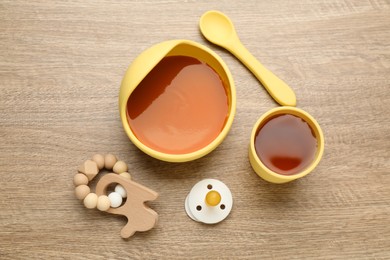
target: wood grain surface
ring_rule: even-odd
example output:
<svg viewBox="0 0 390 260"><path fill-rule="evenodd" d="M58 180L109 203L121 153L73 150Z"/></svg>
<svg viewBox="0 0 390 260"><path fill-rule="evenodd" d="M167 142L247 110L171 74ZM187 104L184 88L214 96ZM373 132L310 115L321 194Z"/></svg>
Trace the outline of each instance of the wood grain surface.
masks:
<svg viewBox="0 0 390 260"><path fill-rule="evenodd" d="M215 1L176 0L152 1L108 0L38 1L0 0L0 259L134 259L241 258L264 259L390 259L390 0ZM129 140L121 126L118 109L118 93L121 80L127 67L138 54L155 43L176 38L191 39L212 48L225 60L233 75L237 90L237 112L230 134L214 152L196 161L179 164L161 162L142 153ZM230 16L243 43L266 66L290 85L296 92L299 107L313 115L322 127L325 137L325 153L322 161L312 174L289 184L277 185L265 182L254 173L248 161L248 143L252 126L263 113L277 105L247 69L228 52L209 43L201 35L197 26L200 16L209 9L218 9ZM72 178L79 164L96 153L113 153L128 163L133 179L159 193L159 199L149 204L160 215L157 227L145 233L138 233L127 241L120 238L119 231L127 221L120 217L87 209L75 198ZM233 193L234 207L228 218L218 225L210 226L197 223L189 219L184 210L184 200L192 186L203 178L216 178L226 183Z"/></svg>

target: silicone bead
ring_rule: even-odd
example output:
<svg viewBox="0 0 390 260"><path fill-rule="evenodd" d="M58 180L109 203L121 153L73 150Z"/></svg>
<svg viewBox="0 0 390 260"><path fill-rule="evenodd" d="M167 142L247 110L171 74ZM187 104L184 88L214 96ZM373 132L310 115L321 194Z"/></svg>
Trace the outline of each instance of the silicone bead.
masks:
<svg viewBox="0 0 390 260"><path fill-rule="evenodd" d="M116 208L120 206L121 205L123 200L121 195L120 194L116 192L113 192L109 194L108 197L110 201L110 203L112 208Z"/></svg>
<svg viewBox="0 0 390 260"><path fill-rule="evenodd" d="M116 193L120 194L122 198L126 198L127 197L127 193L123 186L119 184L117 186L116 184L115 191Z"/></svg>

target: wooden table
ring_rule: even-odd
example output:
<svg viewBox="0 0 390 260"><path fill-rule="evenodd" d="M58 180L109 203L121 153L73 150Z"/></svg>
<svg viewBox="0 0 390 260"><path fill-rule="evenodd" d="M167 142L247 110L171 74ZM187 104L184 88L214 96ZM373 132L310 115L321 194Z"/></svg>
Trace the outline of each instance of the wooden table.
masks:
<svg viewBox="0 0 390 260"><path fill-rule="evenodd" d="M313 1L176 1L29 1L1 0L0 5L0 206L0 259L58 258L79 259L137 258L156 259L216 258L291 259L390 259L390 2L385 0L365 1ZM180 164L165 163L152 158L139 151L128 139L121 126L117 105L119 85L127 67L136 56L155 43L176 38L184 38L199 42L215 50L225 61L232 72L237 88L237 112L230 134L214 152L196 161ZM277 185L265 182L254 173L248 161L248 143L252 126L263 113L277 105L247 69L228 52L207 42L198 31L198 19L208 9L218 9L230 16L242 41L251 52L295 90L299 107L313 115L322 127L326 140L323 160L311 175L289 184ZM130 171L136 181L159 192L160 198L149 205L160 214L156 229L138 234L125 241L118 235L126 219L94 210L88 210L75 198L72 180L78 165L96 153L112 152L129 164ZM214 226L202 225L189 219L184 210L184 200L191 187L202 178L219 178L231 188L234 198L234 208L226 221Z"/></svg>

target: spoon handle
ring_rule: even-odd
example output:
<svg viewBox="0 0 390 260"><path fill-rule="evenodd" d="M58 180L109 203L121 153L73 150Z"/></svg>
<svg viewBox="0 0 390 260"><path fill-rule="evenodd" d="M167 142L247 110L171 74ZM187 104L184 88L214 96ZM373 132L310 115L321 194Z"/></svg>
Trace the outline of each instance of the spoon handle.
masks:
<svg viewBox="0 0 390 260"><path fill-rule="evenodd" d="M283 81L274 74L260 63L245 47L238 39L233 41L229 45L225 47L241 61L255 76L259 80L276 102L281 105L288 106L296 106L296 98L295 94L291 88Z"/></svg>

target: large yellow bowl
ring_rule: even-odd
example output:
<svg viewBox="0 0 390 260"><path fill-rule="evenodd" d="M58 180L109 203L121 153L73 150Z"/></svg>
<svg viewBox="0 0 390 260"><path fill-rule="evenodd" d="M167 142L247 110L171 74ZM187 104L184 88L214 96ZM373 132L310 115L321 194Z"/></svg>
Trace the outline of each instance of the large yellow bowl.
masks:
<svg viewBox="0 0 390 260"><path fill-rule="evenodd" d="M128 69L122 81L119 96L119 107L121 120L125 131L132 142L142 151L151 156L160 160L172 162L184 162L197 159L209 153L213 150L223 141L231 127L235 113L236 107L236 92L232 76L227 66L217 54L208 48L198 43L187 40L171 40L155 45L141 53L133 62ZM194 152L183 154L170 154L157 151L145 145L136 137L128 123L127 116L127 102L131 94L135 89L148 74L164 57L177 55L193 57L206 63L214 69L219 75L227 89L229 104L228 116L226 121L224 127L216 138L206 146Z"/></svg>
<svg viewBox="0 0 390 260"><path fill-rule="evenodd" d="M322 157L324 149L324 138L323 133L319 125L315 119L309 114L303 110L295 107L281 106L270 110L261 116L256 123L253 128L251 135L249 149L249 157L251 165L255 172L261 177L265 180L274 183L286 183L305 176L314 170L320 161ZM290 175L285 175L279 174L271 170L264 165L257 155L255 145L255 139L258 129L266 122L271 118L277 115L281 115L282 114L289 114L294 115L301 118L308 123L312 130L317 140L317 149L314 160L312 162L307 168L300 172L296 174Z"/></svg>

